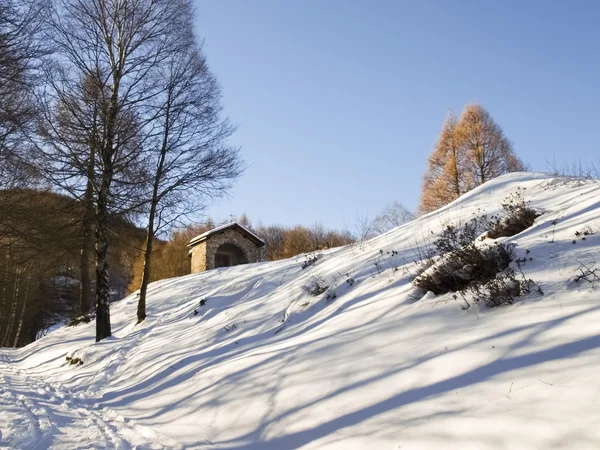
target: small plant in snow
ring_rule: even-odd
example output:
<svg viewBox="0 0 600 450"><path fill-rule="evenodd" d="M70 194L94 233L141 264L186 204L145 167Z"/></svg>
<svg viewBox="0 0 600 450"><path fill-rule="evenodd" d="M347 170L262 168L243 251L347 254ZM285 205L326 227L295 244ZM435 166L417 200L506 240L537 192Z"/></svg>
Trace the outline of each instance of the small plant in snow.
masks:
<svg viewBox="0 0 600 450"><path fill-rule="evenodd" d="M326 280L321 277L317 276L312 276L308 282L302 287L303 290L313 296L318 296L326 292L329 287L329 285Z"/></svg>
<svg viewBox="0 0 600 450"><path fill-rule="evenodd" d="M592 235L594 233L589 228L582 231L577 231L575 232L575 236L577 239L586 240L587 240L587 237Z"/></svg>
<svg viewBox="0 0 600 450"><path fill-rule="evenodd" d="M513 303L515 298L525 294L530 293L532 288L535 284L532 280L526 279L523 275L523 279L518 279L517 274L511 267L501 272L496 275L496 277L485 282L475 281L471 283L466 287L465 292L471 294L476 302L483 302L489 307L495 307Z"/></svg>
<svg viewBox="0 0 600 450"><path fill-rule="evenodd" d="M520 187L516 192L511 194L502 201L503 217L493 217L490 221L490 229L488 236L494 239L501 237L506 237L513 236L531 227L535 223L535 219L540 216L534 209L529 206L529 202L525 202Z"/></svg>
<svg viewBox="0 0 600 450"><path fill-rule="evenodd" d="M337 294L335 289L333 287L329 287L327 290L326 296L326 300L331 301L337 298Z"/></svg>
<svg viewBox="0 0 600 450"><path fill-rule="evenodd" d="M316 254L308 255L305 256L305 260L302 264L301 266L302 270L303 270L317 263L317 262L324 256L320 253Z"/></svg>
<svg viewBox="0 0 600 450"><path fill-rule="evenodd" d="M373 265L375 266L378 276L384 272L388 269L392 269L393 273L399 270L397 259L398 253L396 250L389 250L385 251L380 248L379 253L375 259L374 258Z"/></svg>
<svg viewBox="0 0 600 450"><path fill-rule="evenodd" d="M83 360L82 360L78 357L74 357L66 356L66 360L69 364L74 365L83 365Z"/></svg>
<svg viewBox="0 0 600 450"><path fill-rule="evenodd" d="M600 281L600 277L597 273L598 268L595 267L596 263L595 260L590 264L580 263L579 267L576 270L572 278L571 284L575 283L579 283L585 281L592 284L592 288L595 288L595 283Z"/></svg>
<svg viewBox="0 0 600 450"><path fill-rule="evenodd" d="M87 323L91 322L91 320L95 318L95 314L86 314L84 315L83 315L71 318L67 324L67 326L74 326L78 325L82 323Z"/></svg>

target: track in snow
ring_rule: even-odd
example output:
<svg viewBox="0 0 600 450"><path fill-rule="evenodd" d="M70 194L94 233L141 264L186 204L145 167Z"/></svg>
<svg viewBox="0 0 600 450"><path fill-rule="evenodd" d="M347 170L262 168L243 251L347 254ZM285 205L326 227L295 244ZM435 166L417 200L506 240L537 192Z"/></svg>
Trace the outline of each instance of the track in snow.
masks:
<svg viewBox="0 0 600 450"><path fill-rule="evenodd" d="M109 409L94 404L94 400L72 393L58 383L48 383L38 378L34 377L7 360L0 360L0 412L8 417L7 428L0 430L0 449L16 448L25 450L46 449L91 449L100 448L123 449L147 449L180 448L178 444L170 439L160 435L148 427L141 426L125 419Z"/></svg>

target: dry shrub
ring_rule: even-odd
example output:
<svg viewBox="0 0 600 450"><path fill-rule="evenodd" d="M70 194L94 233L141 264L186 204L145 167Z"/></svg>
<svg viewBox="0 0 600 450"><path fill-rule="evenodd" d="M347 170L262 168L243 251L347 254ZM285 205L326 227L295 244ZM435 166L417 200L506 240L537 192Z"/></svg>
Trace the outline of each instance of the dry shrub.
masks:
<svg viewBox="0 0 600 450"><path fill-rule="evenodd" d="M480 247L475 244L481 222L477 219L473 219L463 227L448 225L434 244L438 258L430 267L414 278L413 284L426 291L430 291L437 295L465 290L474 280L481 282L486 282L495 278L498 273L507 269L513 258L513 246L501 244L486 245Z"/></svg>
<svg viewBox="0 0 600 450"><path fill-rule="evenodd" d="M475 218L462 227L450 225L445 228L442 234L434 243L436 255L427 269L413 278L413 284L424 291L430 291L437 295L453 292L459 292L463 295L469 293L476 302L482 302L491 307L513 303L514 298L530 291L534 283L523 275L522 280L517 278L517 273L509 267L511 262L515 260L514 251L514 244L508 244L498 243L477 245L477 238L482 227L488 223L486 219Z"/></svg>
<svg viewBox="0 0 600 450"><path fill-rule="evenodd" d="M504 214L502 218L494 217L488 222L490 223L488 237L495 239L501 237L508 237L513 236L533 226L535 219L540 215L524 200L520 187L516 192L503 199L502 206Z"/></svg>
<svg viewBox="0 0 600 450"><path fill-rule="evenodd" d="M325 292L329 289L329 285L326 280L321 277L317 276L312 276L306 284L302 286L303 290L313 296L319 296Z"/></svg>
<svg viewBox="0 0 600 450"><path fill-rule="evenodd" d="M471 294L476 302L482 302L489 307L495 307L513 303L515 298L525 294L530 293L532 288L535 284L532 280L524 278L518 280L517 274L512 268L509 268L497 274L495 278L485 281L475 281L468 285L464 292ZM541 288L537 290L541 293Z"/></svg>
<svg viewBox="0 0 600 450"><path fill-rule="evenodd" d="M301 269L303 270L316 264L319 260L323 258L323 254L321 253L317 253L319 254L315 254L305 255L305 260L301 265Z"/></svg>
<svg viewBox="0 0 600 450"><path fill-rule="evenodd" d="M86 315L82 315L74 317L73 317L68 321L67 326L76 326L82 323L90 323L94 318L95 320L95 314L84 314Z"/></svg>

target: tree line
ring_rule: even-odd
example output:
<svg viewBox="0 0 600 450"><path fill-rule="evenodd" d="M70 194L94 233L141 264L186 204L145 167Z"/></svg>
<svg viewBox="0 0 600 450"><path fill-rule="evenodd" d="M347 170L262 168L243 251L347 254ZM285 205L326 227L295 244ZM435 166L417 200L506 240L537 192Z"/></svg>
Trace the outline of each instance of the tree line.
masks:
<svg viewBox="0 0 600 450"><path fill-rule="evenodd" d="M266 244L262 252L262 261L273 261L290 258L302 254L311 253L355 243L363 239L368 239L388 231L413 219L413 215L403 206L397 200L385 206L381 213L367 223L365 236L363 227L355 226L353 230L347 229L341 230L328 229L319 223L309 226L264 225L260 221L254 226L246 214L242 214L236 221L259 236ZM208 218L204 223L187 225L173 232L168 240L158 240L151 255L153 269L150 282L190 274L190 263L187 244L195 237L216 227L219 222ZM134 262L132 272L133 276L128 289L130 293L138 290L142 280L143 269L145 262L145 252L140 252Z"/></svg>
<svg viewBox="0 0 600 450"><path fill-rule="evenodd" d="M236 221L253 232L266 242L262 255L262 261L271 261L283 259L303 254L345 245L355 242L356 238L353 234L347 231L327 230L322 224L316 224L310 227L303 226L261 225L253 226L247 216L244 214ZM190 262L187 245L194 237L215 228L216 222L209 218L204 223L188 225L172 233L168 240L158 242L151 255L153 269L150 282L190 274ZM129 286L129 292L133 292L139 289L145 254L141 251L134 262L133 271L134 276Z"/></svg>

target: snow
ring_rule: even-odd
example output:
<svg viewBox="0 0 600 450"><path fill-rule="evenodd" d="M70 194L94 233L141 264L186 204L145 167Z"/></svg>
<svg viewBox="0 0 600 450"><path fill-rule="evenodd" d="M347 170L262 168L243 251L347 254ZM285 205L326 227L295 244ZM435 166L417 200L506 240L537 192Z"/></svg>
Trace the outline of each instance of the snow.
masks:
<svg viewBox="0 0 600 450"><path fill-rule="evenodd" d="M593 181L557 178L542 174L521 173L507 175L487 183L444 208L391 231L364 244L325 251L317 263L302 271L303 256L281 261L244 265L152 283L148 293L148 320L135 327L136 294L112 305L113 338L94 344L94 323L58 329L23 349L0 351L0 448L208 448L257 450L314 449L411 449L600 448L600 331L600 284L572 282L581 263L594 266L600 250L600 185ZM409 282L419 251L448 223L464 223L474 215L498 213L503 198L519 189L523 190L525 199L542 214L533 227L505 241L515 244L519 258L530 252L523 269L545 292L528 294L513 305L491 309L478 304L464 311L452 295L419 294ZM319 277L335 288L336 298L312 297L303 288L313 277ZM65 356L82 358L84 365L67 365ZM588 231L585 241L574 234Z"/></svg>

